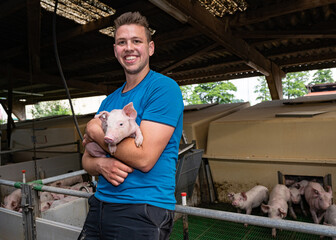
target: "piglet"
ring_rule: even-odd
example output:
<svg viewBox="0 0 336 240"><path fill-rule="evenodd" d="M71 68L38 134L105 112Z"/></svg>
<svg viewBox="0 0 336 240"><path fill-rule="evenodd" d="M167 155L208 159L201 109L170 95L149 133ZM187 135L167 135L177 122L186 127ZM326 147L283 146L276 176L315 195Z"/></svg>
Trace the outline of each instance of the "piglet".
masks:
<svg viewBox="0 0 336 240"><path fill-rule="evenodd" d="M324 216L327 209L331 204L332 196L332 190L330 186L326 187L328 188L328 192L326 192L320 184L316 182L309 182L305 189L305 198L310 208L310 210L314 223L319 224Z"/></svg>
<svg viewBox="0 0 336 240"><path fill-rule="evenodd" d="M232 201L232 205L237 208L238 213L240 213L242 209L246 210L246 214L250 215L252 211L253 208L259 207L262 202L267 202L268 200L268 190L265 186L259 185L258 185L246 192L236 193L229 193L228 196L231 201ZM244 224L245 228L248 224Z"/></svg>
<svg viewBox="0 0 336 240"><path fill-rule="evenodd" d="M269 197L269 201L267 205L265 204L261 204L261 208L264 213L268 213L268 216L273 219L282 219L286 217L287 216L288 206L288 201L290 201L290 191L286 186L281 184L277 184L272 190ZM274 227L272 230L272 237L276 237L276 230Z"/></svg>
<svg viewBox="0 0 336 240"><path fill-rule="evenodd" d="M2 205L4 208L20 212L21 210L21 189L17 189L4 198L4 204Z"/></svg>
<svg viewBox="0 0 336 240"><path fill-rule="evenodd" d="M69 186L79 183L83 182L83 179L81 175L76 176L70 177L64 179L58 180L54 182L49 184L50 186L57 187L62 187Z"/></svg>
<svg viewBox="0 0 336 240"><path fill-rule="evenodd" d="M137 124L135 120L137 116L137 113L133 106L132 101L122 109L115 109L110 112L104 111L96 115L95 118L99 118L102 123L102 127L105 134L104 140L108 145L109 150L111 154L114 154L117 148L117 144L122 140L127 137L135 137L135 143L137 147L141 146L143 141L143 137L140 128ZM91 156L98 157L106 157L106 152L95 142L91 142L86 145L86 149Z"/></svg>
<svg viewBox="0 0 336 240"><path fill-rule="evenodd" d="M296 221L297 217L295 213L292 205L295 204L300 204L301 209L303 214L306 216L307 216L307 214L304 208L302 197L301 198L302 193L302 189L300 189L295 185L291 185L293 186L289 187L290 192L290 196L289 209L291 215Z"/></svg>
<svg viewBox="0 0 336 240"><path fill-rule="evenodd" d="M325 225L336 226L336 205L334 204L330 206L329 206L326 211L326 213L324 217L324 223ZM336 240L336 237L333 237L332 240Z"/></svg>

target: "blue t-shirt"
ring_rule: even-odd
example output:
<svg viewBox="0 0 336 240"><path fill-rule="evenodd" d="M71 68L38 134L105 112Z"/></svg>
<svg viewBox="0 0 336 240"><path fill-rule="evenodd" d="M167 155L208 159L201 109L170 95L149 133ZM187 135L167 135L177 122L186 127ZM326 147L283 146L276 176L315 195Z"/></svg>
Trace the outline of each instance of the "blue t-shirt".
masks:
<svg viewBox="0 0 336 240"><path fill-rule="evenodd" d="M100 174L97 189L95 196L102 201L113 203L117 203L138 204L145 203L174 211L176 202L174 194L175 190L175 176L179 145L181 139L183 126L183 98L178 84L170 78L154 71L150 70L146 77L134 88L126 93L121 93L126 83L107 97L102 103L97 113L104 111L110 111L114 109L121 109L130 102L132 102L137 113L136 123L140 125L141 120L147 120L166 124L175 127L174 132L169 142L158 160L154 166L149 172L145 173L135 169L128 176L123 183L116 187L111 184Z"/></svg>

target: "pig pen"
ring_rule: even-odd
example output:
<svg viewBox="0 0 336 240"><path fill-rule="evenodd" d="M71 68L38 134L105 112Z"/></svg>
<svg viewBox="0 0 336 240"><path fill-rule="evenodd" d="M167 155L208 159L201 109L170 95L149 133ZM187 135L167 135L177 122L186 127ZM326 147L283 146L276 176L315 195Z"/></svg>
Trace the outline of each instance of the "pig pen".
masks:
<svg viewBox="0 0 336 240"><path fill-rule="evenodd" d="M37 236L40 236L39 239L76 239L85 220L88 209L87 198L80 198L75 200L58 206L41 213L41 217L37 219ZM59 156L42 159L36 161L36 168L39 175L43 175L47 179L53 177L58 178L58 176L73 174L67 172L78 172L81 168L81 153L75 153L73 154L67 154ZM2 208L0 208L0 222L3 223L0 230L0 240L7 239L24 239L21 213ZM22 174L21 170L26 170L25 176L26 182L29 182L35 180L35 166L34 161L28 161L19 163L6 165L0 167L0 179L18 182L22 182ZM15 188L10 186L0 185L0 198L2 203L5 196L12 192Z"/></svg>
<svg viewBox="0 0 336 240"><path fill-rule="evenodd" d="M72 116L58 116L56 117L50 117L32 120L29 120L17 123L15 128L12 131L10 143L10 150L16 150L34 148L33 139L35 140L35 147L43 147L47 146L80 141L80 137L74 124ZM43 150L14 152L12 155L12 162L20 162L29 161L33 159L40 159L57 156L62 153L67 152L78 152L78 146L69 144L69 145L44 148ZM83 135L87 122L93 118L95 114L88 114L86 115L78 115L77 119L80 131ZM82 144L79 144L79 151L83 154L83 149ZM5 134L5 130L3 130L3 134Z"/></svg>
<svg viewBox="0 0 336 240"><path fill-rule="evenodd" d="M178 213L191 215L190 218L191 219L190 226L192 230L192 237L196 234L205 238L209 230L213 231L211 235L213 239L225 239L222 237L230 237L230 240L237 239L246 239L244 234L240 235L235 234L235 238L221 228L213 224L214 219L224 220L226 228L232 226L239 227L238 223L242 223L246 222L259 226L263 226L263 229L274 226L292 231L296 230L300 232L305 232L330 236L336 236L336 229L331 227L311 224L305 224L294 222L285 221L280 223L263 217L243 215L240 214L201 208L195 208L187 206L176 205L176 212ZM66 223L37 217L36 220L29 221L29 213L35 209L31 207L31 202L27 205L27 197L21 197L26 201L22 201L23 207L23 213L17 212L2 208L0 208L0 217L1 221L0 228L0 240L17 239L25 239L25 236L33 236L33 234L27 234L27 226L32 226L29 230L36 229L36 236L28 239L36 239L51 240L60 239L65 240L76 239L81 230L81 227L74 226ZM41 183L32 183L32 185L20 184L20 187L24 193L22 196L29 196L34 192L32 191L26 195L27 188L32 190L56 192L61 191L67 191L65 193L70 195L82 197L85 202L92 193L63 189L55 190L59 188L47 186L40 187L40 184L45 184L69 177L86 173L82 170L60 175L54 177L43 179ZM196 225L197 228L194 232L195 223L194 216L199 216L203 218L207 218L206 223L206 230L200 226ZM182 239L178 233L180 226L181 220L177 220L174 225L174 229L170 239ZM69 211L69 207L59 213L63 219L59 221L65 221L66 216L62 215L66 213L68 217L72 214L84 210L77 209L75 212ZM13 186L19 184L17 182L0 179L0 185ZM202 151L190 149L190 154L194 156L193 162L199 157ZM181 157L186 161L188 157L188 154ZM191 175L187 173L188 169L181 168L185 169L189 179ZM199 221L199 217L195 219L202 224L203 220ZM256 227L253 229L260 229L260 227ZM251 229L247 231L251 234ZM213 233L218 234L213 237ZM242 236L242 238L237 238L237 236ZM186 189L190 186L185 185ZM304 240L309 238L300 238ZM232 224L231 222L237 222Z"/></svg>
<svg viewBox="0 0 336 240"><path fill-rule="evenodd" d="M243 103L219 104L202 104L192 105L186 106L184 110L183 127L185 142L189 144L194 143L196 149L201 149L204 151L206 150L208 134L209 124L213 121L220 118L231 114L242 109L249 107L248 101ZM211 202L215 200L213 186L209 166L207 162L202 161L200 166L200 170L197 177L195 184L194 190L190 198L191 200L190 205L198 205L204 202Z"/></svg>
<svg viewBox="0 0 336 240"><path fill-rule="evenodd" d="M183 126L183 130L188 143L195 141L197 149L202 149L206 152L208 134L209 124L213 121L217 119L231 114L242 109L249 107L249 103L245 102L243 103L219 104L210 104L190 105L185 107L184 111Z"/></svg>
<svg viewBox="0 0 336 240"><path fill-rule="evenodd" d="M229 202L227 196L229 192L237 192L246 191L258 184L264 185L270 190L278 183L284 183L288 180L292 181L305 179L310 180L314 179L332 187L336 188L336 149L333 145L336 141L336 102L336 95L303 97L292 100L277 100L269 102L263 102L252 107L246 108L232 114L211 122L209 128L207 149L204 155L209 161L219 202Z"/></svg>

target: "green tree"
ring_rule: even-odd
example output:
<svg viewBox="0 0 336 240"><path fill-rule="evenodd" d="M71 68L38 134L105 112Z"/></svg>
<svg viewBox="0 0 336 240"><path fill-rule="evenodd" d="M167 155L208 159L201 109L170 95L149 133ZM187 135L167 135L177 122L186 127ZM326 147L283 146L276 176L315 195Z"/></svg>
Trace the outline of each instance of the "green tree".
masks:
<svg viewBox="0 0 336 240"><path fill-rule="evenodd" d="M60 101L50 101L48 102L40 102L34 105L32 109L32 116L33 114L34 118L38 118L42 117L60 115L69 115L71 114L71 110L63 103Z"/></svg>
<svg viewBox="0 0 336 240"><path fill-rule="evenodd" d="M334 81L332 75L332 71L329 69L321 69L323 70L318 70L314 73L312 81L308 84L318 84L329 83L333 83Z"/></svg>
<svg viewBox="0 0 336 240"><path fill-rule="evenodd" d="M185 85L187 86L182 86L180 87L182 92L183 98L184 101L186 105L195 104L201 104L202 102L198 94L194 91L195 87L195 85Z"/></svg>
<svg viewBox="0 0 336 240"><path fill-rule="evenodd" d="M296 72L294 73L288 73L287 72L286 77L283 81L283 97L289 99L296 98L304 95L308 92L305 85L308 81L309 77L309 73L307 72Z"/></svg>
<svg viewBox="0 0 336 240"><path fill-rule="evenodd" d="M257 86L256 84L254 93L256 93L258 94L258 98L257 96L256 100L264 101L268 101L272 100L271 97L269 89L265 77L258 77L259 86L258 84Z"/></svg>
<svg viewBox="0 0 336 240"><path fill-rule="evenodd" d="M190 87L186 86L181 87L183 96L185 103L190 104L195 104L218 103L224 103L241 102L242 100L235 99L233 93L237 91L236 86L230 82L219 81L221 82L212 82L201 84L194 86Z"/></svg>

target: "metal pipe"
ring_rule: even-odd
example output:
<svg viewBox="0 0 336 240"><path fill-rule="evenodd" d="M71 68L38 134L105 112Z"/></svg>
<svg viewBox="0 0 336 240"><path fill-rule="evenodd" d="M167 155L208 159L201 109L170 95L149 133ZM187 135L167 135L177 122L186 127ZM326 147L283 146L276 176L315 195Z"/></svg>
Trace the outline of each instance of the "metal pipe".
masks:
<svg viewBox="0 0 336 240"><path fill-rule="evenodd" d="M193 215L203 217L234 222L241 223L245 223L265 227L283 229L291 231L307 233L311 234L327 236L332 237L336 237L336 228L332 226L328 226L317 224L286 220L270 219L272 218L265 217L234 213L209 209L204 209L200 208L176 205L175 211L184 214ZM60 193L68 195L76 196L81 197L88 198L94 193L90 193L60 188L40 185L38 184L34 184L34 189L40 191L44 191ZM0 185L15 186L20 189L17 182L5 180L0 179ZM79 171L74 173L79 173Z"/></svg>
<svg viewBox="0 0 336 240"><path fill-rule="evenodd" d="M89 197L94 194L92 193L91 193L75 190L68 189L55 187L39 185L40 184L33 184L33 189L39 191L44 191L57 193L74 196L86 198L90 198Z"/></svg>
<svg viewBox="0 0 336 240"><path fill-rule="evenodd" d="M293 231L326 236L332 237L336 237L336 228L332 226L328 226L324 225L309 223L287 220L283 220L273 219L266 217L256 216L215 210L184 206L176 205L176 212L203 217L234 222L242 223L246 223L259 226L266 227L282 229Z"/></svg>
<svg viewBox="0 0 336 240"><path fill-rule="evenodd" d="M0 185L3 185L15 187L16 186L16 182L14 181L12 181L0 179Z"/></svg>
<svg viewBox="0 0 336 240"><path fill-rule="evenodd" d="M72 172L56 176L40 180L42 184L46 184L60 180L67 178L76 176L88 173L84 170L80 170L78 171Z"/></svg>
<svg viewBox="0 0 336 240"><path fill-rule="evenodd" d="M0 155L5 154L13 153L18 152L25 151L29 151L37 149L41 149L53 147L63 146L67 145L78 144L78 142L70 142L68 143L58 144L42 146L37 147L33 148L19 149L15 150L1 151L0 150Z"/></svg>
<svg viewBox="0 0 336 240"><path fill-rule="evenodd" d="M58 193L80 197L88 198L94 193L89 193L81 191L74 190L62 188L48 186L44 186L39 184L35 184L33 183L32 185L34 190L41 191L53 192ZM0 185L4 185L20 188L22 187L22 183L18 182L11 181L5 180L0 179Z"/></svg>

